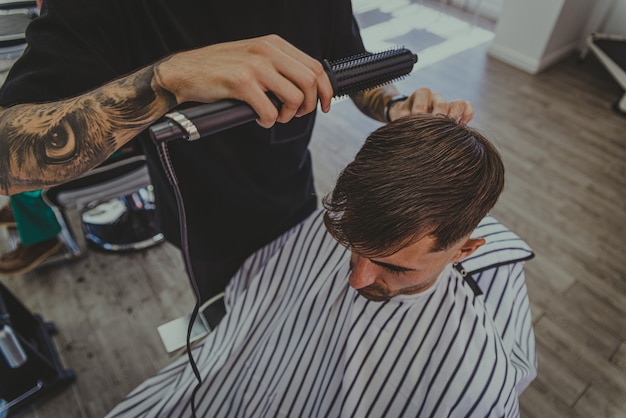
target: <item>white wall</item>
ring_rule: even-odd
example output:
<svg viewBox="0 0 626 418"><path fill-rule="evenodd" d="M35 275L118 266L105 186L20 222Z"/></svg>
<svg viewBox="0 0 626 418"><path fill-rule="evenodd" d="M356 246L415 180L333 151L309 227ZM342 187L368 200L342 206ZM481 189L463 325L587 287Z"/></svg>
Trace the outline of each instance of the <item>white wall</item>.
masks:
<svg viewBox="0 0 626 418"><path fill-rule="evenodd" d="M581 33L585 30L589 17L593 12L596 6L595 2L587 0L566 0L563 4L557 21L553 28L545 49L542 54L540 69L544 68L558 61L580 47Z"/></svg>
<svg viewBox="0 0 626 418"><path fill-rule="evenodd" d="M480 15L491 19L497 21L502 11L503 5L505 0L440 0L448 4L451 4L473 13L477 13Z"/></svg>
<svg viewBox="0 0 626 418"><path fill-rule="evenodd" d="M611 33L618 34L626 36L626 0L616 0L612 7L609 11L608 16L605 23L601 29L604 33Z"/></svg>
<svg viewBox="0 0 626 418"><path fill-rule="evenodd" d="M494 57L532 74L536 74L576 50L583 48L586 37L590 32L610 30L612 34L626 31L626 0L506 0L496 27L494 39L488 53Z"/></svg>

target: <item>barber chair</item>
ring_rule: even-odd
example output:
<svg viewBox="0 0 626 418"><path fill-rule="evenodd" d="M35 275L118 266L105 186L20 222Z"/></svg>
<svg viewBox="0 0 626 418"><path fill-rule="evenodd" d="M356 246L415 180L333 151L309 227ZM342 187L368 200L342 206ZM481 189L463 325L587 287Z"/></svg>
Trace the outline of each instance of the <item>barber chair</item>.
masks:
<svg viewBox="0 0 626 418"><path fill-rule="evenodd" d="M42 264L57 262L61 258L73 258L81 256L90 248L110 252L128 252L142 250L164 242L164 236L156 226L154 198L151 182L147 169L145 158L137 149L130 147L130 151L124 150L116 157L112 157L102 165L74 180L42 191L42 197L55 212L62 227L61 239L65 244L65 252Z"/></svg>

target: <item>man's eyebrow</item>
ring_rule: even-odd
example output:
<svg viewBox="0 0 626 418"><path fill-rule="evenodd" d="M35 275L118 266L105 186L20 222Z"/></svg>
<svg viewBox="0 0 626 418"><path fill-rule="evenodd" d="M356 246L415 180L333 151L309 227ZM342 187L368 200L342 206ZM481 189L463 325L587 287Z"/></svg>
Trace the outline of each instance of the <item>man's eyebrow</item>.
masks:
<svg viewBox="0 0 626 418"><path fill-rule="evenodd" d="M371 262L382 267L392 270L401 271L414 271L415 269L405 267L383 262L370 259Z"/></svg>

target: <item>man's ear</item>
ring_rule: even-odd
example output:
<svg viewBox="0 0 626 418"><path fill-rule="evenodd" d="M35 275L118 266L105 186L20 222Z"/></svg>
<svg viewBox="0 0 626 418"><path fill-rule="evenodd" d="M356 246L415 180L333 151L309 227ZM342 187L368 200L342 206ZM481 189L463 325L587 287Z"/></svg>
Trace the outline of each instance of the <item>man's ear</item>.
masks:
<svg viewBox="0 0 626 418"><path fill-rule="evenodd" d="M478 248L486 243L486 240L483 238L469 238L457 251L452 261L453 262L458 262L464 259L473 253Z"/></svg>

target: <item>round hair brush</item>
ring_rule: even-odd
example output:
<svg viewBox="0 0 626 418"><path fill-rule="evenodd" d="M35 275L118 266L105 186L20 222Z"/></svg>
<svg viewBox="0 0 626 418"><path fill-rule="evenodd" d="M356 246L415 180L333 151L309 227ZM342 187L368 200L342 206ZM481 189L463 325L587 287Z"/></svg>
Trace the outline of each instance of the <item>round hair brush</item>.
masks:
<svg viewBox="0 0 626 418"><path fill-rule="evenodd" d="M323 65L334 89L334 97L347 96L397 81L410 73L417 60L417 55L404 48L396 48L376 53L365 53L334 61L323 60Z"/></svg>

